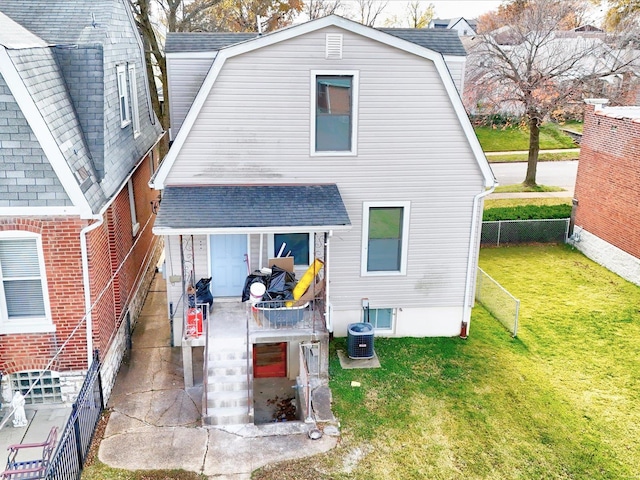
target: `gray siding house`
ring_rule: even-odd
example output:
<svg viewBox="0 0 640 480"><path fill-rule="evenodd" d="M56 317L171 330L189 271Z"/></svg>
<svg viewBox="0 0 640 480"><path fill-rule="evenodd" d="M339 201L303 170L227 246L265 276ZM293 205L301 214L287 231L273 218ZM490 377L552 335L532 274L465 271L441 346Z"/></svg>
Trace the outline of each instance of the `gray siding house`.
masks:
<svg viewBox="0 0 640 480"><path fill-rule="evenodd" d="M236 343L254 363L236 375L257 373L255 349L264 343L283 343L284 373L294 379L307 368L299 344L320 341L321 373L326 373L326 342L329 332L345 337L350 324L370 321L377 336L456 336L470 318L484 196L496 182L467 117L452 73L461 81L464 64L433 36L428 49L415 30L379 31L334 15L262 36L222 38L219 34L170 34L167 41L173 145L151 184L164 192L154 232L165 237L169 300L180 311L186 283L212 276L213 316L209 334L198 340L186 336L184 322L174 321L174 340L183 346L188 369L191 346L200 344L215 350ZM233 335L216 329L216 312L238 305L247 274L270 266L270 259L290 252L298 280L317 258L324 263L317 277L319 287L304 312L313 309L311 322L273 326L268 313L251 309L237 320L234 339L218 340ZM462 48L455 32L445 32L451 38ZM224 380L210 376L209 386ZM213 412L217 404L213 397L208 404ZM234 420L214 418L212 423Z"/></svg>
<svg viewBox="0 0 640 480"><path fill-rule="evenodd" d="M72 403L97 348L102 359L105 395L109 395L126 343L125 318L135 321L162 250L159 240L151 234L154 218L150 202L158 196L147 184L159 163L159 143L164 133L150 106L142 44L127 0L1 0L0 5L0 366L4 391L23 393L28 403Z"/></svg>

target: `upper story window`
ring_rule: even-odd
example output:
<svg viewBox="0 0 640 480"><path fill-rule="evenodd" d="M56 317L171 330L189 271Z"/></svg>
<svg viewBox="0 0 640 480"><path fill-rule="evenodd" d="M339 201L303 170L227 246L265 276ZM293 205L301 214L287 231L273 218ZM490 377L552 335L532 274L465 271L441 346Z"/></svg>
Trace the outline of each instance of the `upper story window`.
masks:
<svg viewBox="0 0 640 480"><path fill-rule="evenodd" d="M410 202L365 202L363 214L363 231L361 269L362 275L373 275L406 274L409 226L409 216Z"/></svg>
<svg viewBox="0 0 640 480"><path fill-rule="evenodd" d="M130 209L132 226L132 234L135 238L140 229L140 225L137 219L134 188L132 179L129 179L127 183L128 192Z"/></svg>
<svg viewBox="0 0 640 480"><path fill-rule="evenodd" d="M137 83L136 76L135 65L131 64L128 67L128 76L129 84L132 115L132 120L134 137L140 136L140 127L139 108L137 90Z"/></svg>
<svg viewBox="0 0 640 480"><path fill-rule="evenodd" d="M312 136L311 155L356 155L357 124L358 76L358 72L350 72L338 71L336 72L312 72L313 92Z"/></svg>
<svg viewBox="0 0 640 480"><path fill-rule="evenodd" d="M131 122L131 118L129 108L129 97L127 89L127 72L124 65L119 65L117 68L117 81L121 126L123 128Z"/></svg>
<svg viewBox="0 0 640 480"><path fill-rule="evenodd" d="M0 233L0 333L25 333L51 331L55 330L50 317L45 278L44 260L39 236L28 232L16 231Z"/></svg>

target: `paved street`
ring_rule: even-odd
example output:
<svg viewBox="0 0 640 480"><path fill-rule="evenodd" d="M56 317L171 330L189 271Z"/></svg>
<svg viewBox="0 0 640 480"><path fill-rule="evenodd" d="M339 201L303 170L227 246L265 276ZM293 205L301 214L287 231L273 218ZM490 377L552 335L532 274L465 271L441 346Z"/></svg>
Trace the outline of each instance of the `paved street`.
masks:
<svg viewBox="0 0 640 480"><path fill-rule="evenodd" d="M578 161L556 161L552 162L539 162L537 168L537 174L536 179L537 183L541 185L561 187L572 190L575 186L578 163ZM492 163L491 167L500 185L507 185L520 183L524 180L527 166L526 162L513 162L511 163Z"/></svg>

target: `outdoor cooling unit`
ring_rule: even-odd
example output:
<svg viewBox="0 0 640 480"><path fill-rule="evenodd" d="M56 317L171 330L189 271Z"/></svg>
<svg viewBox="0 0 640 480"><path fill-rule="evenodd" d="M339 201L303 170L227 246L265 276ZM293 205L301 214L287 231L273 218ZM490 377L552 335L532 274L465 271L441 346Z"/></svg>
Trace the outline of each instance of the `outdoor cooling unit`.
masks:
<svg viewBox="0 0 640 480"><path fill-rule="evenodd" d="M366 359L373 358L374 354L374 331L373 326L369 323L353 323L348 325L348 333L347 344L348 356L353 359Z"/></svg>

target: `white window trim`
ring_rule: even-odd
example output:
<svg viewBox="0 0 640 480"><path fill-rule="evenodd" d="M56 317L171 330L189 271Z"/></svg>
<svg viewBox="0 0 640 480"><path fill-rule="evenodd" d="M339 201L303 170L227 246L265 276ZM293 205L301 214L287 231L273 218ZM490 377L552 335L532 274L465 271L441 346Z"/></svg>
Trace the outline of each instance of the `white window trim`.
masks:
<svg viewBox="0 0 640 480"><path fill-rule="evenodd" d="M16 231L6 231L0 232L0 240L9 239L36 239L41 282L43 291L43 299L45 310L45 317L23 317L17 320L9 320L4 293L4 287L0 283L0 334L46 333L55 332L56 328L52 320L48 288L41 235L31 232L14 230Z"/></svg>
<svg viewBox="0 0 640 480"><path fill-rule="evenodd" d="M117 78L118 100L120 114L121 128L128 126L131 122L131 118L129 108L129 97L127 83L128 85L125 65L117 65ZM122 99L124 99L124 112L123 110L123 106Z"/></svg>
<svg viewBox="0 0 640 480"><path fill-rule="evenodd" d="M310 156L357 156L358 111L359 97L359 71L355 70L311 70L310 81L310 127ZM352 76L352 98L351 113L352 117L351 146L351 151L316 151L316 93L317 77L320 76Z"/></svg>
<svg viewBox="0 0 640 480"><path fill-rule="evenodd" d="M138 233L140 229L140 225L137 220L137 216L136 212L134 191L132 179L129 179L127 183L128 192L130 208L132 225L132 235L135 237Z"/></svg>
<svg viewBox="0 0 640 480"><path fill-rule="evenodd" d="M391 320L391 328L380 328L374 327L374 331L382 333L395 333L395 328L397 316L398 309L391 307L370 307L370 310L377 310L388 309L392 311ZM364 311L363 314L363 321L365 321L364 316Z"/></svg>
<svg viewBox="0 0 640 480"><path fill-rule="evenodd" d="M378 201L374 202L363 202L361 253L361 276L393 276L406 275L408 254L408 244L410 217L410 201ZM367 271L368 243L369 217L369 212L371 207L403 207L402 247L400 265L400 271Z"/></svg>
<svg viewBox="0 0 640 480"><path fill-rule="evenodd" d="M309 238L309 255L311 263L315 258L315 251L314 236L312 232L301 231L292 233L299 233L308 234ZM274 258L277 252L273 253L274 252L275 244L274 234L268 234L267 242L267 246L268 258ZM300 264L294 263L294 268L308 268L311 264ZM290 231L285 233L291 233ZM283 253L286 254L286 252Z"/></svg>
<svg viewBox="0 0 640 480"><path fill-rule="evenodd" d="M141 134L140 128L139 105L138 101L137 88L137 84L136 73L134 64L128 64L128 83L130 91L131 116L133 128L134 138L136 138Z"/></svg>

